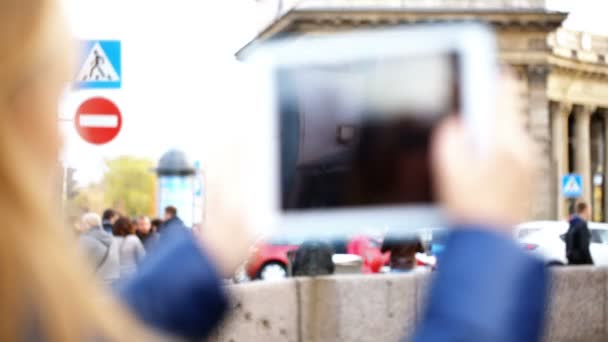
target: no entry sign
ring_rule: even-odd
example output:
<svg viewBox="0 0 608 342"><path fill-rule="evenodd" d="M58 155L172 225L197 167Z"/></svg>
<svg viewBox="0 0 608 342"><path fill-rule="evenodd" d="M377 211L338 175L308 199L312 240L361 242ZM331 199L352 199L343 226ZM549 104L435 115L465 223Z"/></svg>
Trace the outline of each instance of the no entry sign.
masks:
<svg viewBox="0 0 608 342"><path fill-rule="evenodd" d="M107 143L114 139L118 134L122 125L122 119L120 111L116 105L111 101L105 98L99 97L94 97L83 102L78 108L74 120L77 131L84 140L90 143L99 145Z"/></svg>

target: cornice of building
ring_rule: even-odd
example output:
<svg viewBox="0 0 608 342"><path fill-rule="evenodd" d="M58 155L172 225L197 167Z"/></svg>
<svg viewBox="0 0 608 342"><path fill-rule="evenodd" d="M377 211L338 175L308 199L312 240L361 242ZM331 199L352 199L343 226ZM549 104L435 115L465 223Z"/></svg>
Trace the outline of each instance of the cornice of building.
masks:
<svg viewBox="0 0 608 342"><path fill-rule="evenodd" d="M391 9L368 9L364 10L346 9L296 9L291 12L291 21L294 26L303 23L313 23L338 26L374 26L425 23L431 23L465 21L481 21L499 28L521 28L528 27L550 31L559 27L565 18L565 14L556 12L527 12L523 11L513 12L508 12L496 10L488 10L480 11L476 10L422 9L395 10Z"/></svg>
<svg viewBox="0 0 608 342"><path fill-rule="evenodd" d="M350 9L359 9L363 10L374 9L418 9L447 10L476 10L480 11L487 10L514 11L538 11L545 12L547 8L547 0L300 0L294 6L299 9L337 9L341 10Z"/></svg>
<svg viewBox="0 0 608 342"><path fill-rule="evenodd" d="M390 26L404 24L468 21L478 21L485 22L499 29L506 29L513 28L552 31L558 28L566 17L566 13L547 10L544 6L544 1L513 1L485 0L481 1L467 0L442 1L430 0L411 1L399 0L380 0L376 1L356 0L309 0L300 2L282 15L258 34L256 38L247 44L236 53L238 59L245 54L245 51L266 40L288 33L300 32L300 27L312 24L321 27L340 29L344 28L378 26Z"/></svg>
<svg viewBox="0 0 608 342"><path fill-rule="evenodd" d="M549 58L547 60L550 66L550 69L554 72L591 79L597 79L608 80L608 64L591 63L553 54L547 57Z"/></svg>

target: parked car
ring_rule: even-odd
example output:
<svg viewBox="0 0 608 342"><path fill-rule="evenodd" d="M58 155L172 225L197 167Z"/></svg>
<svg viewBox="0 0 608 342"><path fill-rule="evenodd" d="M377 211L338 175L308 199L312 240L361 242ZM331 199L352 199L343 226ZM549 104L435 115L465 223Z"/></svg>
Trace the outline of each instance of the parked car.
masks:
<svg viewBox="0 0 608 342"><path fill-rule="evenodd" d="M514 231L514 235L517 240L522 239L531 234L542 230L548 227L555 227L556 223L560 223L562 221L534 221L530 222L523 223L515 227ZM567 226L567 222L563 222L566 224Z"/></svg>
<svg viewBox="0 0 608 342"><path fill-rule="evenodd" d="M258 241L252 249L252 253L245 267L247 275L250 279L275 280L288 277L288 267L289 263L288 254L291 251L296 251L301 243L301 241L291 241L271 239L267 241Z"/></svg>
<svg viewBox="0 0 608 342"><path fill-rule="evenodd" d="M245 267L246 276L251 279L272 280L280 279L288 277L289 253L295 253L303 241L279 239L271 239L267 241L258 241L253 247L251 255ZM380 245L376 240L362 236L357 236L348 241L340 240L329 242L335 254L352 254L360 257L362 262L362 273L378 273L383 265L387 263L388 259L388 254L385 255L380 252Z"/></svg>
<svg viewBox="0 0 608 342"><path fill-rule="evenodd" d="M517 239L525 249L540 256L550 265L563 265L567 264L564 236L570 226L567 221L534 221L518 225L515 229L515 234ZM589 222L588 226L591 232L591 240L590 251L596 265L608 265L608 223L603 223Z"/></svg>
<svg viewBox="0 0 608 342"><path fill-rule="evenodd" d="M382 267L388 264L390 257L390 252L382 253L381 250L381 242L376 239L363 235L358 235L350 239L347 245L347 253L360 256L362 259L362 273L367 274L374 273L378 273L381 271Z"/></svg>
<svg viewBox="0 0 608 342"><path fill-rule="evenodd" d="M281 279L288 276L289 259L288 254L294 253L304 241L273 238L269 240L260 240L254 246L250 257L244 267L244 272L240 272L237 278L242 279L247 278L251 279L272 280ZM347 240L341 240L329 241L335 253L355 255L361 257L361 272L366 274L386 272L390 257L390 252L381 253L381 236L375 237L364 235L356 235ZM436 268L436 255L441 254L447 230L441 229L433 229L426 232L421 238L429 250L425 253L418 253L416 256L417 266Z"/></svg>

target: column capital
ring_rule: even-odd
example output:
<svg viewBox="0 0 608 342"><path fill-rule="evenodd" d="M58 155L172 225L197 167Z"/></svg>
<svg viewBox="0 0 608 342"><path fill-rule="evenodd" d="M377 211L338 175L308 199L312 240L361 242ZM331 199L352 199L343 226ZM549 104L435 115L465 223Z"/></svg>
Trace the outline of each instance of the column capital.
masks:
<svg viewBox="0 0 608 342"><path fill-rule="evenodd" d="M549 73L550 67L548 64L528 64L525 68L526 75L529 83L533 85L546 85L547 77Z"/></svg>
<svg viewBox="0 0 608 342"><path fill-rule="evenodd" d="M568 117L572 111L573 107L572 103L566 102L554 102L552 106L552 113L556 115Z"/></svg>
<svg viewBox="0 0 608 342"><path fill-rule="evenodd" d="M596 106L586 105L578 105L574 106L574 111L575 115L580 116L591 116L595 111L597 108Z"/></svg>

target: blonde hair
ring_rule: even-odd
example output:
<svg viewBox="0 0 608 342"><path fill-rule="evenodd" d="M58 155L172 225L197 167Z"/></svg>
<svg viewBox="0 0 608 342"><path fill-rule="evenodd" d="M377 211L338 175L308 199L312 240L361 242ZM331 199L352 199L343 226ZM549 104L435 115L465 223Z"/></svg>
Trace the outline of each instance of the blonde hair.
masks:
<svg viewBox="0 0 608 342"><path fill-rule="evenodd" d="M51 174L55 171L60 144L57 131L55 103L50 104L38 93L51 94L46 100L57 96L69 78L69 65L63 65L68 57L67 31L59 11L59 6L54 0L0 0L0 134L0 216L3 220L0 250L0 341L39 339L51 341L79 341L100 338L111 341L122 340L149 340L140 326L93 277L82 259L78 257L76 241L60 223L56 204L61 200L58 191L54 192Z"/></svg>

